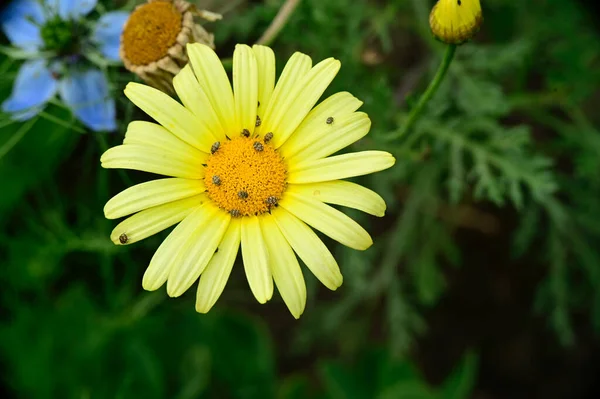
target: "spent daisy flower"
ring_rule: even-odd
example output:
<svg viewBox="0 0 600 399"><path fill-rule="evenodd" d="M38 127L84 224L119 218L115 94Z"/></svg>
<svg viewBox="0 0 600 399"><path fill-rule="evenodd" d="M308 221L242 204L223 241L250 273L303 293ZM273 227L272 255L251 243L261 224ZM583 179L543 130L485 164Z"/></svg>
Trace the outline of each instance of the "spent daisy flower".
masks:
<svg viewBox="0 0 600 399"><path fill-rule="evenodd" d="M199 24L195 23L193 18L197 16L209 21L215 21L222 17L218 14L196 9L192 4L183 0L149 0L148 2L138 5L127 21L121 38L120 55L126 68L142 78L145 82L166 92L173 93L172 79L188 61L185 44L197 42L206 44L214 48L213 35L209 33Z"/></svg>
<svg viewBox="0 0 600 399"><path fill-rule="evenodd" d="M462 44L474 36L478 31L483 21L481 6L479 0L439 0L430 13L430 26L434 36L443 42L449 44Z"/></svg>
<svg viewBox="0 0 600 399"><path fill-rule="evenodd" d="M119 61L119 40L123 26L128 14L124 12L112 12L104 14L94 24L87 20L87 16L96 6L97 0L47 0L43 1L29 0L13 0L0 15L0 25L13 46L19 49L11 53L26 60L18 71L10 97L2 103L2 110L16 120L26 120L36 115L58 94L63 102L83 124L96 131L116 129L115 114L115 104L109 93L109 84L105 73L85 58L93 58L114 61Z"/></svg>
<svg viewBox="0 0 600 399"><path fill-rule="evenodd" d="M306 290L303 274L296 255L325 286L334 291L342 284L342 274L333 256L311 227L353 249L364 250L372 245L372 238L359 224L329 204L351 207L378 216L383 216L386 204L378 194L357 184L341 180L390 168L396 162L391 154L381 151L367 151L330 156L367 135L371 124L367 114L356 111L363 103L346 91L334 94L313 108L340 68L340 62L331 57L313 66L311 58L303 53L292 54L275 86L275 56L269 47L237 45L233 57L233 89L218 57L209 46L192 43L186 47L191 61L174 79L174 87L182 104L157 89L131 82L125 89L125 96L159 123L136 121L129 123L123 145L108 149L101 157L102 167L134 169L169 176L128 188L108 201L104 209L106 218L113 219L133 214L115 227L110 238L116 244L134 243L178 223L153 256L141 283L146 290L156 290L166 283L168 296L179 297L198 280L196 311L206 314L224 289L240 247L246 276L251 290L258 302L264 303L272 297L274 282L293 316L299 318L305 308Z"/></svg>

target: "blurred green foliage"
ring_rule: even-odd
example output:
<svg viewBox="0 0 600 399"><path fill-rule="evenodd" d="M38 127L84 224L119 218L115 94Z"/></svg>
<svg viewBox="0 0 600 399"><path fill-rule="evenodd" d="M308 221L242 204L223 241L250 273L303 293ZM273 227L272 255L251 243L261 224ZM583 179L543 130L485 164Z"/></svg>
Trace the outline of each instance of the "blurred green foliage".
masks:
<svg viewBox="0 0 600 399"><path fill-rule="evenodd" d="M544 316L562 345L576 342L571 315L582 314L600 331L600 256L595 248L600 238L600 185L596 176L600 168L600 118L597 113L600 78L600 39L577 3L558 0L524 2L484 0L485 25L475 41L460 47L447 77L413 130L401 138L397 133L413 104L434 74L445 47L431 38L426 20L433 1L409 0L378 1L304 0L273 44L281 71L285 59L295 51L303 51L317 60L332 56L342 60L342 69L326 94L347 89L360 99L373 122L372 132L352 149L388 149L398 158L394 169L358 180L385 197L389 213L382 221L356 212L347 212L373 233L375 245L362 253L326 241L338 260L345 278L343 286L331 294L307 273L308 306L301 320L295 323L278 297L263 307L255 304L238 263L223 296L208 316L194 313L193 292L169 301L163 291L148 293L141 291L141 275L165 233L130 247L114 247L108 238L114 223L103 218L102 206L113 195L147 175L101 170L98 157L106 148L121 142L127 121L143 117L120 95L124 83L134 78L124 70L113 71L115 93L119 96L122 129L112 136L87 133L56 103L34 121L21 124L0 120L0 261L2 265L0 301L4 310L0 325L3 382L16 397L59 398L203 398L468 398L477 380L477 355L467 352L442 384L434 386L425 380L411 355L420 334L428 329L424 314L441 300L449 287L445 271L468 260L470 248L457 242L456 233L467 228L488 235L510 234L514 259L529 259L542 276L532 311ZM236 42L252 43L262 34L284 1L198 1L199 6L224 13L224 20L211 24L220 56L229 58ZM8 96L17 64L5 57L0 60L0 98ZM503 215L516 215L517 226L496 227Z"/></svg>

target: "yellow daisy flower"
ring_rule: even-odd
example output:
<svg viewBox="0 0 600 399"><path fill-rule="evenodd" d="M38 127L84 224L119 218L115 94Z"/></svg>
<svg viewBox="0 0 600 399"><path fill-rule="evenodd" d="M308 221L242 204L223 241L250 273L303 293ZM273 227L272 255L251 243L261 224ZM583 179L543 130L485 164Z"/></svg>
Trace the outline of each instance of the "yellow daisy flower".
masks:
<svg viewBox="0 0 600 399"><path fill-rule="evenodd" d="M347 92L336 93L312 109L340 68L340 61L330 58L312 66L311 57L297 52L289 60L275 86L275 56L269 47L236 45L233 58L233 90L219 58L209 46L195 43L187 46L190 61L173 80L174 87L183 105L157 89L137 83L128 83L124 94L158 123L135 121L129 124L123 144L108 150L101 157L102 167L132 169L170 176L131 187L109 200L104 209L106 218L113 219L133 214L113 229L111 240L117 245L134 243L178 223L153 256L143 278L143 288L154 291L166 283L168 296L179 297L198 280L196 311L206 313L214 305L224 288L240 247L246 275L252 292L261 304L272 298L274 282L293 316L297 318L303 313L306 300L305 282L296 254L325 286L333 291L342 284L342 275L332 254L309 226L351 248L364 250L372 245L371 237L359 224L326 203L350 207L381 217L386 209L383 199L373 191L342 179L371 173L391 167L396 162L390 153L379 151L368 151L329 156L367 135L371 124L367 114L356 111L363 103Z"/></svg>
<svg viewBox="0 0 600 399"><path fill-rule="evenodd" d="M199 10L192 4L184 0L149 0L137 6L126 22L120 40L119 54L126 68L140 77L147 83L168 93L173 93L172 79L188 61L185 49L186 44L196 42L206 44L214 48L213 35L205 30L201 25L195 22L195 16L208 21L214 21L221 19L221 15L204 10Z"/></svg>
<svg viewBox="0 0 600 399"><path fill-rule="evenodd" d="M479 29L483 21L481 6L479 0L439 0L430 13L430 26L433 33L439 40L449 44L461 44L473 37Z"/></svg>

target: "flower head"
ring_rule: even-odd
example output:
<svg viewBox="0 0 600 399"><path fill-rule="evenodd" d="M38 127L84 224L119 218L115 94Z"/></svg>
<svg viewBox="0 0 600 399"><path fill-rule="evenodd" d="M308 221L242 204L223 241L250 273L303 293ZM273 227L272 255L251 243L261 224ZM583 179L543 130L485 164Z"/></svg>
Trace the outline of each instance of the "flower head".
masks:
<svg viewBox="0 0 600 399"><path fill-rule="evenodd" d="M382 217L386 208L383 199L373 191L342 179L371 173L391 167L395 161L391 154L381 151L368 151L330 156L365 136L371 124L367 114L356 111L363 103L346 91L334 94L312 109L340 68L340 61L330 58L312 66L311 57L296 52L287 63L275 86L275 56L269 47L237 45L233 57L233 89L217 55L206 45L190 44L186 47L191 61L174 79L174 87L183 105L157 89L134 83L127 84L125 95L159 123L136 121L129 124L123 145L109 149L101 157L102 167L132 169L171 176L130 187L109 200L104 209L106 218L112 219L134 214L115 227L110 237L116 245L136 242L178 223L153 256L142 283L146 290L156 290L167 282L167 293L174 297L180 296L198 279L196 310L205 313L212 307L223 290L241 245L242 259L251 291L260 303L268 302L273 292L273 280L293 316L298 318L305 308L306 288L296 254L323 284L333 290L342 285L342 276L334 258L310 226L339 242L354 249L365 250L373 243L369 234L352 219L327 204L334 204L358 209Z"/></svg>
<svg viewBox="0 0 600 399"><path fill-rule="evenodd" d="M4 32L14 46L21 49L26 59L17 75L11 96L2 103L2 110L10 114L13 119L26 120L39 113L52 98L58 94L62 100L85 125L94 130L115 130L115 101L110 97L107 78L103 72L86 60L86 56L98 53L103 58L114 61L118 61L119 36L128 14L123 12L114 12L103 14L95 24L90 25L85 17L96 7L96 0L48 0L44 1L26 0L14 0L0 15L0 24Z"/></svg>
<svg viewBox="0 0 600 399"><path fill-rule="evenodd" d="M450 44L460 44L465 42L474 36L479 29L483 21L482 11L479 0L439 0L431 11L430 18L430 26L434 36L443 42Z"/></svg>
<svg viewBox="0 0 600 399"><path fill-rule="evenodd" d="M209 33L200 25L194 22L194 16L199 16L211 21L222 18L217 14L198 10L191 4L183 0L150 0L135 9L127 21L122 36L120 54L126 68L138 75L149 84L169 93L173 93L172 79L188 61L185 49L186 44L196 42L203 43L213 47L213 35Z"/></svg>

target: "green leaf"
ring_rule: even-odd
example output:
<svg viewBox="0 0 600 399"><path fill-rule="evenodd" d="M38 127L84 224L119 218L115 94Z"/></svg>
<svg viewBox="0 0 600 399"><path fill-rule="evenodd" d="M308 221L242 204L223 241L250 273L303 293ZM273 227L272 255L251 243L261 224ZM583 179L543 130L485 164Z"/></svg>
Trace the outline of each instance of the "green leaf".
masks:
<svg viewBox="0 0 600 399"><path fill-rule="evenodd" d="M467 399L471 397L471 394L476 382L478 366L478 356L470 350L463 358L459 364L446 379L442 385L440 397L444 399Z"/></svg>

